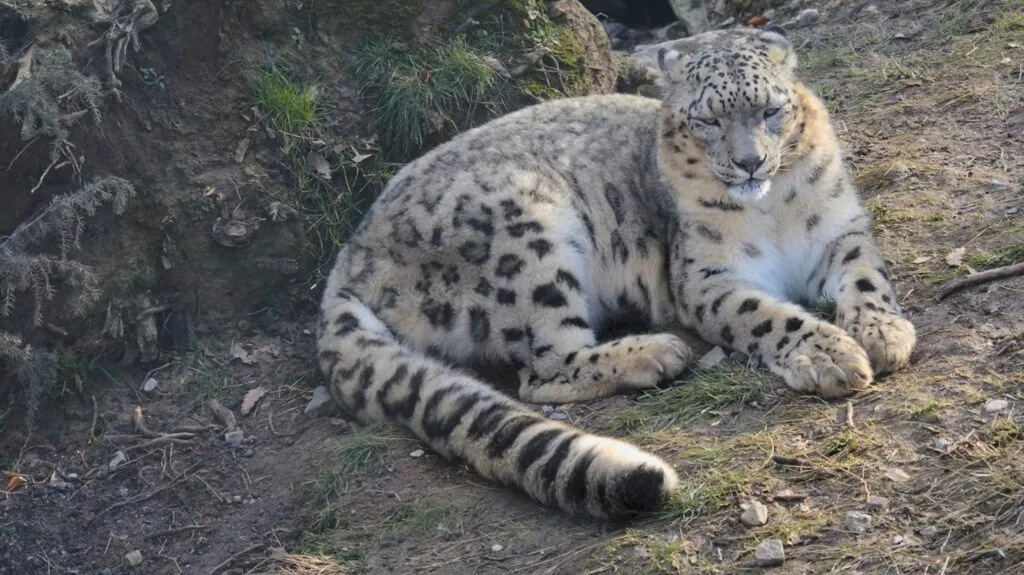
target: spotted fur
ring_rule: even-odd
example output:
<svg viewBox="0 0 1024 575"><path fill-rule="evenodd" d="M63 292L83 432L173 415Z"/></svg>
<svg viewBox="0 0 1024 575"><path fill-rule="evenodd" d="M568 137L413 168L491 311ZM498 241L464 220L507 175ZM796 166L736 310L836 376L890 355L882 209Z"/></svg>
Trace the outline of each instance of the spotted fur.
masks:
<svg viewBox="0 0 1024 575"><path fill-rule="evenodd" d="M575 402L648 388L679 375L692 359L692 352L677 336L658 332L680 324L695 329L707 340L752 355L799 389L835 397L866 386L876 372L905 365L914 343L913 326L902 317L883 262L868 233L868 223L847 176L823 105L792 76L795 57L785 38L772 32L733 30L694 36L660 55L667 90L663 102L624 94L551 101L504 116L434 149L398 172L339 254L323 295L318 357L335 399L355 420L400 422L444 457L465 462L482 476L520 489L543 504L594 517L621 517L657 508L677 486L677 475L663 460L623 442L591 434L547 419L453 366L482 361L504 363L520 375L519 399L528 402ZM595 333L613 318L646 322L655 332L599 342ZM838 300L839 327L816 319L791 301Z"/></svg>

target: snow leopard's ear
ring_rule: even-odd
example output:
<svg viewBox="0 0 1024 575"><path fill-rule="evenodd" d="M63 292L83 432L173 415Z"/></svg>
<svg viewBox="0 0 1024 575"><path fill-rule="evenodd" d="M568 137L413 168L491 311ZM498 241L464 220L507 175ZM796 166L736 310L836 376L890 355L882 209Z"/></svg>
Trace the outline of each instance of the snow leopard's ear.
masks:
<svg viewBox="0 0 1024 575"><path fill-rule="evenodd" d="M788 32L780 26L775 24L770 24L758 34L758 38L768 44L768 56L775 64L790 71L796 70L797 62L797 55L793 47L788 38Z"/></svg>
<svg viewBox="0 0 1024 575"><path fill-rule="evenodd" d="M659 68L662 73L669 74L674 64L679 60L681 53L677 50L673 48L663 48L658 49L657 58Z"/></svg>

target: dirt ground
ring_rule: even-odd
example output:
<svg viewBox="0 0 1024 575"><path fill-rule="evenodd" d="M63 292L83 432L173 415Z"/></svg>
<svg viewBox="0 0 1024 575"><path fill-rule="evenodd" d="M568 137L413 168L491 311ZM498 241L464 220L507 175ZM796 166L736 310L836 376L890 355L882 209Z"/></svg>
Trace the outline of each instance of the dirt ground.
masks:
<svg viewBox="0 0 1024 575"><path fill-rule="evenodd" d="M1024 260L1024 4L1009 2L922 2L838 2L813 26L791 31L802 60L802 76L827 100L893 274L905 310L918 329L919 345L911 368L880 380L874 390L848 402L827 402L789 392L777 378L727 362L663 392L550 408L580 427L624 437L669 459L680 471L683 489L665 512L620 526L565 518L447 463L395 428L353 429L342 420L302 415L319 377L312 362L314 318L309 300L269 323L256 317L199 332L199 345L153 373L113 373L90 401L66 409L12 458L30 483L4 493L0 502L0 573L419 573L490 574L707 573L759 572L755 549L768 538L783 542L786 563L770 570L780 573L1024 573L1024 277L969 288L937 302L940 285L970 272ZM226 443L207 404L213 398L232 409L245 438L237 446ZM140 405L150 429L160 433L191 425L192 439L139 441L131 418ZM766 505L767 524L747 528L739 517L754 500ZM230 97L195 94L199 113L214 117ZM251 414L239 415L244 396L258 386L267 391ZM180 59L198 57L187 50L162 63L170 75ZM137 391L150 375L159 382L154 393ZM140 551L141 563L131 567L125 555ZM208 90L214 90L217 70L209 69Z"/></svg>

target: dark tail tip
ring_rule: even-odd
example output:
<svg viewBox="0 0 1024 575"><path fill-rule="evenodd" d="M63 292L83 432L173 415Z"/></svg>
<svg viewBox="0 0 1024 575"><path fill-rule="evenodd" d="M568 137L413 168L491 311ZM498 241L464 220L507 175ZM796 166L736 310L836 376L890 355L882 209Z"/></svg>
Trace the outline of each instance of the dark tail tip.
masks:
<svg viewBox="0 0 1024 575"><path fill-rule="evenodd" d="M622 510L627 513L648 512L658 510L667 499L669 489L667 484L673 481L667 479L663 468L644 465L628 472L618 483L615 489L615 494Z"/></svg>

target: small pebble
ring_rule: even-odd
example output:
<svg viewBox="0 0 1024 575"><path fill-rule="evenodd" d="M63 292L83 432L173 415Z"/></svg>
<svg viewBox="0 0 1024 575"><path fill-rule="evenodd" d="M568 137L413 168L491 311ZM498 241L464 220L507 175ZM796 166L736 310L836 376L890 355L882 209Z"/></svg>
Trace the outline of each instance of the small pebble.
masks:
<svg viewBox="0 0 1024 575"><path fill-rule="evenodd" d="M235 429L225 433L224 437L226 444L236 447L240 445L244 439L244 432L240 429Z"/></svg>
<svg viewBox="0 0 1024 575"><path fill-rule="evenodd" d="M541 409L544 414L549 416L553 413L555 412L555 408L552 406L548 405L544 405Z"/></svg>
<svg viewBox="0 0 1024 575"><path fill-rule="evenodd" d="M938 534L938 529L933 526L928 526L921 529L918 533L924 538L930 540L935 538Z"/></svg>
<svg viewBox="0 0 1024 575"><path fill-rule="evenodd" d="M125 562L131 567L135 567L141 564L143 560L143 557L140 550L134 550L127 553L124 557Z"/></svg>
<svg viewBox="0 0 1024 575"><path fill-rule="evenodd" d="M739 520L746 526L751 527L764 526L768 521L768 508L758 500L753 500L743 506L744 510Z"/></svg>
<svg viewBox="0 0 1024 575"><path fill-rule="evenodd" d="M698 360L698 366L706 369L717 366L727 358L725 351L720 347L717 346L710 351Z"/></svg>
<svg viewBox="0 0 1024 575"><path fill-rule="evenodd" d="M154 378L150 377L144 382L142 386L142 391L146 393L152 393L157 389L158 385L158 381Z"/></svg>
<svg viewBox="0 0 1024 575"><path fill-rule="evenodd" d="M112 459L108 464L108 468L111 470L115 470L127 461L127 457L125 453L121 451L117 451Z"/></svg>
<svg viewBox="0 0 1024 575"><path fill-rule="evenodd" d="M315 419L321 417L329 416L337 407L326 386L319 386L313 390L313 395L304 410L304 414L309 417Z"/></svg>
<svg viewBox="0 0 1024 575"><path fill-rule="evenodd" d="M911 479L910 475L901 469L894 467L887 467L885 470L885 475L890 479L895 482L899 483L903 483Z"/></svg>
<svg viewBox="0 0 1024 575"><path fill-rule="evenodd" d="M756 547L755 558L759 566L768 567L779 566L783 564L785 560L784 548L782 542L776 539L767 539Z"/></svg>
<svg viewBox="0 0 1024 575"><path fill-rule="evenodd" d="M242 496L238 495L236 495L232 497L232 502L237 503L243 502L242 501Z"/></svg>
<svg viewBox="0 0 1024 575"><path fill-rule="evenodd" d="M69 480L75 480L79 479L79 475L76 473L70 473L65 477Z"/></svg>
<svg viewBox="0 0 1024 575"><path fill-rule="evenodd" d="M417 449L409 453L409 456L413 458L418 458L422 457L425 453L426 452L422 449Z"/></svg>
<svg viewBox="0 0 1024 575"><path fill-rule="evenodd" d="M947 453L951 451L955 445L954 443L946 439L942 438L937 438L934 442L933 446L935 450L943 453Z"/></svg>
<svg viewBox="0 0 1024 575"><path fill-rule="evenodd" d="M569 420L569 415L563 412L557 411L550 414L549 417L550 419L558 421L565 421Z"/></svg>
<svg viewBox="0 0 1024 575"><path fill-rule="evenodd" d="M866 513L855 511L848 511L844 517L844 525L847 530L857 533L864 533L870 530L872 526L873 520L872 516Z"/></svg>
<svg viewBox="0 0 1024 575"><path fill-rule="evenodd" d="M994 399L988 401L984 407L984 412L987 414L992 414L1000 412L1006 410L1009 406L1009 401L1002 399Z"/></svg>
<svg viewBox="0 0 1024 575"><path fill-rule="evenodd" d="M888 508L890 504L890 500L884 497L872 495L868 497L867 501L867 505L869 509L879 509L883 510Z"/></svg>
<svg viewBox="0 0 1024 575"><path fill-rule="evenodd" d="M502 551L505 548L500 544L495 544L491 547L491 551L495 553Z"/></svg>
<svg viewBox="0 0 1024 575"><path fill-rule="evenodd" d="M816 23L822 18L819 10L812 8L801 10L796 19L797 24L801 26L807 26Z"/></svg>

